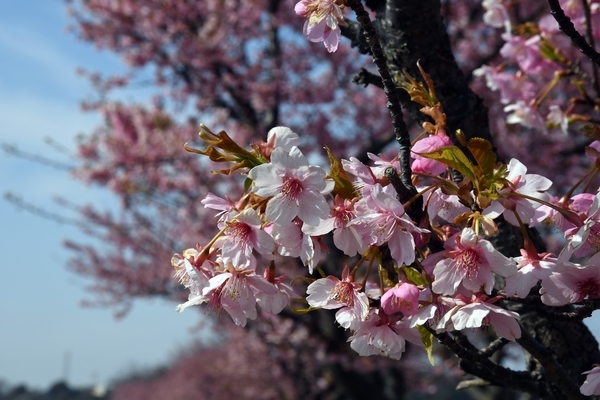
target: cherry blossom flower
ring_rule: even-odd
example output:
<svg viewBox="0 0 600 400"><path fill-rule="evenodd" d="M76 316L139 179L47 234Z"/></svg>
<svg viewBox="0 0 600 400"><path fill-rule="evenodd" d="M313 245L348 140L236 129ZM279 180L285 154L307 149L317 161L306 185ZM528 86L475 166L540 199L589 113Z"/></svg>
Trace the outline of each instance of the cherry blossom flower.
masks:
<svg viewBox="0 0 600 400"><path fill-rule="evenodd" d="M411 166L413 172L421 172L433 175L440 175L449 167L441 162L421 156L419 153L428 153L436 150L439 148L452 145L452 142L450 138L444 134L437 134L435 135L421 139L414 144L411 149L411 156L414 160Z"/></svg>
<svg viewBox="0 0 600 400"><path fill-rule="evenodd" d="M426 193L425 207L429 216L432 220L437 216L448 222L452 222L455 218L461 214L469 211L469 208L460 203L458 196L450 195L443 193L441 189L437 188L437 189Z"/></svg>
<svg viewBox="0 0 600 400"><path fill-rule="evenodd" d="M404 282L398 284L385 292L381 299L381 306L387 315L391 315L398 312L402 312L404 315L409 316L415 314L419 308L419 289L414 285L408 282Z"/></svg>
<svg viewBox="0 0 600 400"><path fill-rule="evenodd" d="M508 164L508 174L506 178L511 184L498 191L498 194L502 197L497 201L493 201L489 207L484 210L483 214L491 218L495 218L502 213L507 222L517 226L520 224L512 212L505 213L505 208L519 214L520 220L529 225L535 216L535 210L542 204L533 200L519 197L518 194L546 201L549 196L544 192L552 186L552 181L540 175L534 174L527 174L527 167L513 157ZM518 195L510 195L514 193Z"/></svg>
<svg viewBox="0 0 600 400"><path fill-rule="evenodd" d="M524 73L531 75L543 75L553 64L542 55L540 50L541 36L535 35L527 38L519 36L505 34L503 37L506 41L500 52L503 57L510 59L515 59ZM539 114L536 110L529 109L536 112L536 119ZM545 132L545 125L542 131ZM524 106L523 102L520 106ZM529 126L524 124L524 126Z"/></svg>
<svg viewBox="0 0 600 400"><path fill-rule="evenodd" d="M217 225L219 229L223 229L225 225L225 221L227 221L230 214L238 212L235 207L235 203L228 198L227 197L224 199L209 192L206 196L201 202L205 208L215 209L221 211L215 216L219 218Z"/></svg>
<svg viewBox="0 0 600 400"><path fill-rule="evenodd" d="M418 309L416 313L406 318L409 322L411 327L413 328L418 325L424 325L426 324L438 333L445 331L446 327L446 323L444 317L450 310L456 306L459 301L451 297L437 296L433 296L433 301L427 304L423 301L424 306Z"/></svg>
<svg viewBox="0 0 600 400"><path fill-rule="evenodd" d="M275 277L270 277L268 272L272 271L268 268L266 268L264 274L265 279L276 287L277 293L273 294L269 294L262 291L255 291L254 294L258 305L264 310L274 315L279 313L287 306L290 299L294 297L294 290L287 284L283 282L285 276Z"/></svg>
<svg viewBox="0 0 600 400"><path fill-rule="evenodd" d="M544 133L547 133L547 128L544 120L537 109L535 109L527 104L523 101L518 101L515 103L507 105L504 109L505 112L513 112L507 116L506 122L509 124L519 124L529 128L538 130Z"/></svg>
<svg viewBox="0 0 600 400"><path fill-rule="evenodd" d="M596 140L586 147L585 153L592 163L595 163L598 158L600 155L600 141Z"/></svg>
<svg viewBox="0 0 600 400"><path fill-rule="evenodd" d="M330 52L336 52L341 36L340 26L346 26L347 24L344 20L342 8L337 0L302 0L295 5L295 11L297 15L308 18L304 25L303 32L311 42L324 42L326 49Z"/></svg>
<svg viewBox="0 0 600 400"><path fill-rule="evenodd" d="M309 273L313 274L313 270L321 258L321 246L318 240L303 232L303 223L297 219L286 225L273 224L272 229L272 234L275 242L278 246L277 250L280 255L291 257L299 257L305 266L309 267Z"/></svg>
<svg viewBox="0 0 600 400"><path fill-rule="evenodd" d="M561 129L562 133L566 135L568 134L568 127L569 123L567 114L557 105L555 104L549 107L549 112L546 118L548 122L557 127Z"/></svg>
<svg viewBox="0 0 600 400"><path fill-rule="evenodd" d="M414 239L410 232L428 232L427 230L416 227L412 222L409 217L404 214L404 208L392 193L388 193L394 189L388 186L384 189L379 184L375 184L372 189L368 198L361 199L357 204L357 209L363 206L363 213L350 222L350 225L356 225L358 231L361 235L364 242L373 245L380 246L387 242L393 259L399 264L411 264L415 258L415 246Z"/></svg>
<svg viewBox="0 0 600 400"><path fill-rule="evenodd" d="M253 269L238 270L229 265L228 272L221 273L211 278L202 292L202 296L210 308L217 311L224 310L230 315L236 325L245 326L248 319L254 320L257 317L255 292L262 292L267 295L275 295L278 289L261 276L255 274Z"/></svg>
<svg viewBox="0 0 600 400"><path fill-rule="evenodd" d="M589 259L587 266L583 267L567 263L563 265L556 266L549 278L543 281L540 293L542 294L541 299L543 303L552 306L560 306L581 301L585 299L596 299L600 298L600 252Z"/></svg>
<svg viewBox="0 0 600 400"><path fill-rule="evenodd" d="M356 351L359 355L364 356L379 355L393 359L399 360L405 350L406 339L418 345L423 345L416 330L410 329L407 323L400 322L400 323L390 321L385 313L379 315L377 310L371 309L367 318L359 324L360 326L349 339L351 348Z"/></svg>
<svg viewBox="0 0 600 400"><path fill-rule="evenodd" d="M177 306L176 310L180 312L189 307L194 305L198 305L204 303L205 299L202 294L204 288L208 286L209 281L213 275L207 268L198 269L192 265L190 261L186 258L181 259L175 256L172 258L172 263L176 271L175 277L179 279L180 281L190 292L188 297L188 301Z"/></svg>
<svg viewBox="0 0 600 400"><path fill-rule="evenodd" d="M574 252L579 257L587 255L592 251L597 251L600 247L600 224L597 223L600 221L600 192L593 199L592 203L587 211L586 216L581 226L568 230L565 233L569 240L567 244L560 254L559 259L564 260L568 260ZM581 201L586 202L587 198L582 198Z"/></svg>
<svg viewBox="0 0 600 400"><path fill-rule="evenodd" d="M351 156L348 160L342 159L342 166L345 171L357 178L353 183L354 187L358 189L363 195L370 193L373 186L380 182L380 176L376 175L374 170L357 159Z"/></svg>
<svg viewBox="0 0 600 400"><path fill-rule="evenodd" d="M293 146L299 146L301 141L299 135L287 127L279 126L270 129L267 135L267 143L272 145L272 149L280 147L287 152L291 151Z"/></svg>
<svg viewBox="0 0 600 400"><path fill-rule="evenodd" d="M520 327L517 321L521 318L518 313L504 309L489 302L486 296L474 297L470 301L463 296L459 295L457 301L457 305L445 315L440 324L446 326L446 330L458 330L478 328L484 326L491 326L498 336L513 341L521 337L521 332Z"/></svg>
<svg viewBox="0 0 600 400"><path fill-rule="evenodd" d="M356 231L356 227L348 224L355 217L354 204L352 201L342 198L336 195L333 208L330 212L330 217L320 221L319 225L315 227L308 225L303 225L302 230L303 232L312 236L324 235L333 230L333 238L335 246L349 256L353 256L358 253L361 254L365 252L368 246L364 243L360 234Z"/></svg>
<svg viewBox="0 0 600 400"><path fill-rule="evenodd" d="M293 146L299 146L301 142L299 135L287 127L279 126L269 130L267 137L267 142L259 145L262 152L269 160L273 150L278 147L282 148L286 152L290 152Z"/></svg>
<svg viewBox="0 0 600 400"><path fill-rule="evenodd" d="M590 370L582 373L587 375L585 382L581 385L580 390L581 393L586 396L600 395L600 364L594 364L594 368Z"/></svg>
<svg viewBox="0 0 600 400"><path fill-rule="evenodd" d="M249 208L236 215L233 220L226 223L228 227L223 234L214 245L221 248L223 263L228 264L232 264L236 269L255 268L256 261L252 253L253 249L264 255L269 255L273 253L275 249L275 244L272 237L261 228L261 222L257 212L253 209Z"/></svg>
<svg viewBox="0 0 600 400"><path fill-rule="evenodd" d="M266 209L266 216L269 221L281 224L289 223L297 216L309 225L318 225L320 219L328 218L329 207L324 196L332 191L334 187L334 181L326 177L326 172L318 166L309 165L307 160L297 147L293 146L288 154L282 147L275 148L271 155L271 163L263 164L255 167L249 171L248 177L252 179L253 191L257 196L266 197L274 196L268 201Z"/></svg>
<svg viewBox="0 0 600 400"><path fill-rule="evenodd" d="M474 292L483 291L490 294L494 284L494 272L502 276L507 277L517 272L514 260L506 257L496 250L488 240L479 239L471 228L464 228L460 235L454 235L445 242L444 246L447 250L443 253L444 258L436 264L433 273L435 277L432 288L435 293L446 295L451 295L455 293L458 286L462 281L465 288Z"/></svg>
<svg viewBox="0 0 600 400"><path fill-rule="evenodd" d="M349 269L346 265L342 274L342 281L334 276L329 276L325 278L319 279L310 284L307 289L307 302L312 307L327 309L335 309L343 307L343 313L336 315L336 319L344 328L352 328L357 321L365 320L369 312L369 302L365 292L359 292L360 285L354 282L352 277L349 273Z"/></svg>
<svg viewBox="0 0 600 400"><path fill-rule="evenodd" d="M534 253L530 254L524 249L520 249L522 257L516 257L518 272L506 278L506 284L504 290L507 295L516 295L520 298L525 298L533 287L541 280L547 279L555 266L561 263L549 253L540 254Z"/></svg>
<svg viewBox="0 0 600 400"><path fill-rule="evenodd" d="M483 21L488 25L497 28L505 27L505 34L509 36L511 35L511 25L509 16L506 8L500 0L483 0L482 5L486 11L483 16Z"/></svg>
<svg viewBox="0 0 600 400"><path fill-rule="evenodd" d="M517 102L518 100L531 99L536 95L536 88L533 83L519 76L501 71L496 68L485 65L473 71L473 75L477 77L484 76L486 80L487 87L494 91L500 90L500 102L503 104L508 104Z"/></svg>
<svg viewBox="0 0 600 400"><path fill-rule="evenodd" d="M384 174L385 170L390 167L396 169L396 171L400 171L400 165L399 161L396 156L392 159L388 159L382 154L377 155L373 153L367 152L367 157L372 161L374 165L370 167L376 177L381 178Z"/></svg>

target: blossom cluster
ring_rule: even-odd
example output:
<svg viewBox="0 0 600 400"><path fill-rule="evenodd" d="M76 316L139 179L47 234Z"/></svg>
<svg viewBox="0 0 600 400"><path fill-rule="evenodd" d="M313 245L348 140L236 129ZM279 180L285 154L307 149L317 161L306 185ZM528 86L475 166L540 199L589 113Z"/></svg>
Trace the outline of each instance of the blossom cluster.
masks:
<svg viewBox="0 0 600 400"><path fill-rule="evenodd" d="M312 309L336 309L335 319L340 326L351 331L350 346L361 355L381 355L399 360L408 341L423 346L428 335L490 326L499 337L514 341L520 337L519 315L502 304L532 295L548 306L562 306L600 297L600 194L581 193L568 198L557 199L547 193L552 183L548 178L529 173L523 164L513 158L508 164L488 162L491 151L476 139L466 145L478 159L479 164L448 162L462 158L460 150L445 139L431 141L432 135L416 148L428 149L427 153L413 153L414 181L424 201L417 221L408 212L412 204L401 203L385 171L400 169L397 158L390 160L371 154L372 165L367 165L354 158L339 161L330 153L331 166L329 172L309 162L300 149L300 137L288 127L277 127L270 130L266 142L253 145L251 151L241 149L223 132L215 135L203 125L201 135L211 146L206 155L227 154L227 160L236 163L233 168L246 176L245 194L236 201L209 193L202 202L205 207L218 211L218 233L209 244L186 250L172 259L177 278L190 292L188 301L178 306L178 312L192 305L205 304L212 310L229 314L235 323L242 326L257 317L257 305L265 312L278 314L292 301L303 301ZM495 248L489 236L497 230L495 222L500 216L517 226L551 223L564 233L567 243L559 255L537 253L527 237L520 257L507 257ZM311 278L303 300L285 277L275 274L284 257L298 258L310 274L320 273L319 279ZM319 263L323 252L328 250L324 238L330 234L332 244L354 262L337 271L325 270ZM461 171L466 178L458 184L448 179L447 163ZM573 262L571 258L593 255L585 265ZM497 277L504 277L505 285L499 287Z"/></svg>

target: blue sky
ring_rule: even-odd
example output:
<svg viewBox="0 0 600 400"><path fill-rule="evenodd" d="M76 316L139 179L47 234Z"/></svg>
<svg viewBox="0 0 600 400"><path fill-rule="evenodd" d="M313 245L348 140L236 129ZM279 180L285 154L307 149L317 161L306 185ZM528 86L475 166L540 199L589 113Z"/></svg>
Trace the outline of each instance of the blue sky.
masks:
<svg viewBox="0 0 600 400"><path fill-rule="evenodd" d="M174 311L175 304L163 301L137 302L129 315L122 320L115 320L110 309L91 309L80 307L81 300L93 298L85 291L87 281L65 269L69 254L62 246L63 239L79 237L81 233L75 228L50 221L20 210L4 199L0 199L0 285L0 379L12 384L23 383L42 390L65 375L65 359L69 360L66 375L68 382L74 385L88 385L107 382L132 368L157 365L166 361L198 335L192 329L198 322L200 314L192 312L179 314ZM99 52L88 44L80 42L66 30L68 20L63 2L59 0L0 1L0 143L18 145L21 149L59 159L67 160L43 142L48 136L73 151L75 134L92 131L100 122L98 116L81 113L78 102L93 92L87 82L76 74L77 67L106 72L121 70L121 62L109 53ZM116 207L116 201L106 192L89 188L69 178L67 173L8 155L0 150L0 194L10 192L49 210L63 212L52 200L58 195L77 203L92 202L100 207ZM133 96L143 96L142 92L136 92Z"/></svg>

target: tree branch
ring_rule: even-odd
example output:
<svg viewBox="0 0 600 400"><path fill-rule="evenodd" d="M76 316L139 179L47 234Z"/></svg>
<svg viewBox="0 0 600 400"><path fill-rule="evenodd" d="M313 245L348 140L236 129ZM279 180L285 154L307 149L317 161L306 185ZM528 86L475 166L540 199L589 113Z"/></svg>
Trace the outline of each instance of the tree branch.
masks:
<svg viewBox="0 0 600 400"><path fill-rule="evenodd" d="M600 55L586 40L575 28L570 18L566 16L560 5L558 0L547 0L551 10L551 14L557 22L561 31L567 35L583 54L589 58L596 66L600 66Z"/></svg>

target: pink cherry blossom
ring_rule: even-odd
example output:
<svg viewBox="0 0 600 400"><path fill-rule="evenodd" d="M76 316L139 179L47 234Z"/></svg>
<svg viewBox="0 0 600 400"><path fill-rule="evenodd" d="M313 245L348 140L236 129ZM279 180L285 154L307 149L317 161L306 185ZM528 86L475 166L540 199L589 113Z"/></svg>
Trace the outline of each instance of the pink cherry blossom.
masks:
<svg viewBox="0 0 600 400"><path fill-rule="evenodd" d="M341 37L341 31L339 26L347 26L344 20L342 8L338 5L336 0L302 0L295 5L295 11L297 15L308 18L304 25L303 32L311 42L324 42L326 49L330 52L336 52L339 41Z"/></svg>
<svg viewBox="0 0 600 400"><path fill-rule="evenodd" d="M333 230L333 238L335 246L349 256L355 256L357 253L362 254L366 251L368 246L364 243L360 234L356 231L356 227L348 224L355 217L354 202L340 197L336 195L333 208L330 212L330 217L321 221L318 226L303 225L302 230L303 232L312 236L324 235Z"/></svg>
<svg viewBox="0 0 600 400"><path fill-rule="evenodd" d="M506 284L504 290L507 295L516 295L520 298L525 298L533 287L541 280L547 279L550 275L554 267L560 263L555 257L548 253L541 254L529 254L525 249L520 249L522 257L516 257L518 272L506 278Z"/></svg>
<svg viewBox="0 0 600 400"><path fill-rule="evenodd" d="M275 244L272 237L261 228L261 222L257 212L253 209L249 208L236 215L231 221L227 222L227 228L224 233L215 244L215 246L221 246L222 257L225 264L232 264L236 269L255 268L256 261L252 253L253 249L264 255L269 255L273 253L275 249Z"/></svg>
<svg viewBox="0 0 600 400"><path fill-rule="evenodd" d="M261 276L255 274L253 269L238 270L230 266L227 272L220 273L209 280L208 285L203 289L202 296L208 304L210 308L217 311L224 310L230 315L236 325L245 326L248 319L254 320L257 317L255 292L262 292L268 295L275 295L278 289Z"/></svg>
<svg viewBox="0 0 600 400"><path fill-rule="evenodd" d="M437 134L420 140L413 145L411 149L411 156L414 160L411 166L413 172L421 172L433 175L439 175L446 171L448 166L438 161L421 156L419 153L428 153L436 150L439 148L452 145L451 139L446 134Z"/></svg>
<svg viewBox="0 0 600 400"><path fill-rule="evenodd" d="M381 178L384 174L385 170L390 167L393 167L396 171L400 171L400 164L397 157L390 159L381 154L377 155L369 152L367 152L367 157L372 161L374 165L370 167L373 173L376 177Z"/></svg>
<svg viewBox="0 0 600 400"><path fill-rule="evenodd" d="M541 35L536 35L526 38L521 36L511 35L502 35L506 42L500 52L503 57L516 60L521 70L528 74L534 75L537 74L542 74L554 65L548 60L542 56L540 49Z"/></svg>
<svg viewBox="0 0 600 400"><path fill-rule="evenodd" d="M404 282L398 284L385 292L381 299L381 306L387 315L391 315L398 312L402 312L405 316L409 316L415 314L419 308L419 289L411 283Z"/></svg>
<svg viewBox="0 0 600 400"><path fill-rule="evenodd" d="M469 208L459 202L459 198L456 196L443 193L441 189L437 188L436 190L426 192L425 197L425 205L428 215L432 220L437 216L448 222L452 222L455 218L461 214L469 211Z"/></svg>
<svg viewBox="0 0 600 400"><path fill-rule="evenodd" d="M351 156L348 160L342 159L342 168L348 173L357 178L353 183L354 187L358 189L362 194L369 193L374 185L380 182L380 176L375 174L374 169L366 165L359 160Z"/></svg>
<svg viewBox="0 0 600 400"><path fill-rule="evenodd" d="M503 104L515 103L520 100L532 100L536 93L535 85L522 77L502 71L496 68L485 65L473 71L473 75L476 77L484 76L486 80L486 84L489 89L500 92L500 102ZM512 112L512 109L507 110Z"/></svg>
<svg viewBox="0 0 600 400"><path fill-rule="evenodd" d="M274 196L267 202L266 216L269 221L281 224L289 223L297 216L309 225L318 225L320 219L326 219L329 213L329 207L324 196L332 191L334 187L334 181L326 177L326 172L318 166L309 165L307 160L297 147L293 146L289 154L279 147L273 150L271 157L271 163L263 164L255 167L249 171L248 177L252 179L253 191L257 196L268 197Z"/></svg>
<svg viewBox="0 0 600 400"><path fill-rule="evenodd" d="M397 333L391 323L387 320L387 316L380 317L376 310L372 310L366 320L362 322L360 326L349 339L351 348L356 351L359 355L364 356L379 355L393 359L399 360L405 350L405 338Z"/></svg>
<svg viewBox="0 0 600 400"><path fill-rule="evenodd" d="M549 107L550 110L546 118L549 123L555 126L561 130L563 134L568 135L568 130L569 122L567 114L561 109L559 105L554 104Z"/></svg>
<svg viewBox="0 0 600 400"><path fill-rule="evenodd" d="M258 305L264 310L272 314L279 314L288 304L290 299L296 296L292 287L287 284L283 281L285 277L284 276L274 277L269 276L270 269L266 268L264 274L265 279L276 287L277 291L275 294L269 294L262 291L255 291L254 294Z"/></svg>
<svg viewBox="0 0 600 400"><path fill-rule="evenodd" d="M202 295L203 289L208 286L210 278L213 276L212 271L206 268L199 269L193 266L191 262L187 258L179 259L174 256L172 263L176 270L175 276L184 286L190 290L188 301L177 306L176 310L180 312L189 307L194 305L198 305L205 302L205 299Z"/></svg>
<svg viewBox="0 0 600 400"><path fill-rule="evenodd" d="M391 255L398 264L411 264L415 259L415 243L411 232L428 232L427 230L416 227L408 216L404 215L404 208L394 195L389 192L394 190L389 185L384 189L379 184L375 184L370 192L370 196L359 201L356 208L363 207L362 214L351 221L349 225L355 225L364 242L373 245L380 246L387 242L390 249Z"/></svg>
<svg viewBox="0 0 600 400"><path fill-rule="evenodd" d="M560 306L581 301L585 299L596 299L600 298L600 252L589 259L587 266L581 267L568 263L556 266L549 278L542 282L542 287L540 291L542 295L541 299L543 303L552 306Z"/></svg>
<svg viewBox="0 0 600 400"><path fill-rule="evenodd" d="M513 311L506 310L491 303L484 296L479 298L475 297L470 301L463 297L463 303L459 299L456 306L448 312L440 322L440 325L445 325L447 330L458 330L478 328L484 326L492 326L498 336L513 341L521 336L520 326L517 322L520 318L519 314Z"/></svg>
<svg viewBox="0 0 600 400"><path fill-rule="evenodd" d="M309 273L312 273L314 268L320 260L321 256L321 246L318 240L303 232L303 226L302 222L296 219L292 223L285 225L274 224L271 232L277 246L277 250L280 255L291 257L299 257L305 266L309 267Z"/></svg>
<svg viewBox="0 0 600 400"><path fill-rule="evenodd" d="M543 133L547 133L547 128L544 120L537 109L534 108L522 101L517 101L516 103L510 104L503 108L505 112L513 112L507 116L506 122L509 124L519 124L529 128L537 130Z"/></svg>
<svg viewBox="0 0 600 400"><path fill-rule="evenodd" d="M486 11L483 16L483 21L488 25L497 28L505 27L505 35L511 35L511 25L509 16L506 7L503 5L501 0L483 0L482 5Z"/></svg>
<svg viewBox="0 0 600 400"><path fill-rule="evenodd" d="M352 277L349 273L348 266L345 266L341 280L334 276L329 276L325 278L319 279L310 284L307 289L307 302L312 307L327 309L335 309L343 307L343 311L349 313L349 315L342 313L336 316L339 324L346 328L352 328L357 321L361 321L365 319L369 312L369 302L365 292L359 292L360 285L354 282Z"/></svg>
<svg viewBox="0 0 600 400"><path fill-rule="evenodd" d="M587 147L585 153L592 163L595 163L598 158L600 155L600 141L596 140L595 140Z"/></svg>
<svg viewBox="0 0 600 400"><path fill-rule="evenodd" d="M267 137L267 144L269 144L272 149L280 147L287 152L291 151L293 146L299 146L301 141L301 140L298 134L287 127L278 126L269 130Z"/></svg>
<svg viewBox="0 0 600 400"><path fill-rule="evenodd" d="M224 199L209 192L206 196L201 202L205 208L208 208L221 211L215 216L219 218L217 225L219 229L223 229L225 225L225 221L228 221L229 214L238 212L235 207L235 203L227 197Z"/></svg>
<svg viewBox="0 0 600 400"><path fill-rule="evenodd" d="M301 142L299 135L287 127L278 126L269 130L267 137L267 141L257 145L260 150L265 157L270 160L272 151L277 147L281 147L286 152L290 152L293 146L299 146Z"/></svg>
<svg viewBox="0 0 600 400"><path fill-rule="evenodd" d="M454 235L445 242L444 258L436 264L433 273L435 277L432 288L435 293L446 295L453 295L461 282L465 288L474 292L484 291L489 295L494 285L494 272L502 276L507 277L517 272L514 260L506 257L496 250L488 240L479 239L471 228L464 228L460 235Z"/></svg>
<svg viewBox="0 0 600 400"><path fill-rule="evenodd" d="M552 186L552 181L540 175L534 174L527 174L527 167L513 157L508 164L508 174L506 178L511 184L498 191L501 197L498 201L493 201L489 207L484 210L484 215L495 219L499 214L503 214L506 221L517 226L520 224L513 213L518 213L520 220L529 225L535 216L535 210L542 204L534 200L518 197L519 194L525 195L532 198L543 200L548 200L548 195L544 192ZM506 213L505 208L514 211Z"/></svg>
<svg viewBox="0 0 600 400"><path fill-rule="evenodd" d="M565 233L569 240L567 244L558 257L562 260L568 260L574 252L579 257L587 255L592 251L597 251L600 247L600 215L600 192L593 199L592 203L587 211L585 218L580 226L569 230ZM577 206L585 205L590 197L583 197L580 205L578 202Z"/></svg>
<svg viewBox="0 0 600 400"><path fill-rule="evenodd" d="M594 368L590 370L582 373L587 375L585 382L581 385L580 390L581 393L586 396L600 395L600 364L594 364Z"/></svg>

